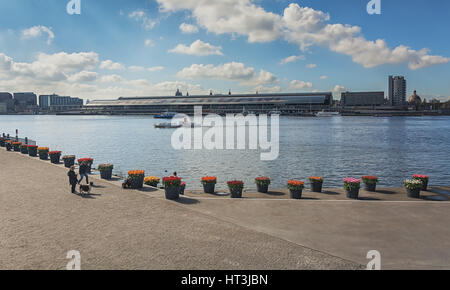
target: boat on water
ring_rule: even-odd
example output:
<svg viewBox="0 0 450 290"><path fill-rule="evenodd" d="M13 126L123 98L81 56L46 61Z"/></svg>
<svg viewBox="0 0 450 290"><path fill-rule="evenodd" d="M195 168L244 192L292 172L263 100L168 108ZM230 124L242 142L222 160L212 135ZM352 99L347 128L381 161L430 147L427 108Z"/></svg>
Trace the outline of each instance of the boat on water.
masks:
<svg viewBox="0 0 450 290"><path fill-rule="evenodd" d="M320 117L329 117L340 116L340 113L339 112L325 111L324 110L315 114L317 115L315 116Z"/></svg>
<svg viewBox="0 0 450 290"><path fill-rule="evenodd" d="M154 118L161 119L172 119L179 113L175 112L164 112L166 113L162 113L154 116Z"/></svg>
<svg viewBox="0 0 450 290"><path fill-rule="evenodd" d="M154 125L155 128L166 129L170 129L179 128L183 126L184 125L180 123L178 124L173 124L170 122L165 122L163 123L158 123Z"/></svg>
<svg viewBox="0 0 450 290"><path fill-rule="evenodd" d="M282 115L282 112L280 111L271 111L270 110L269 115Z"/></svg>

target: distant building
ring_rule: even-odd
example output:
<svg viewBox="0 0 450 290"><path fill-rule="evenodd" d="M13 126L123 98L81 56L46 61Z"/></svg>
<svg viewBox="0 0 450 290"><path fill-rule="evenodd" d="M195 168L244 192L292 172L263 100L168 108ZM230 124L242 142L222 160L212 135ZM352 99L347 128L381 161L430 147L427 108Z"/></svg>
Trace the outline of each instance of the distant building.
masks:
<svg viewBox="0 0 450 290"><path fill-rule="evenodd" d="M0 105L2 108L0 111L2 113L13 112L14 110L14 102L13 97L10 93L6 92L0 92Z"/></svg>
<svg viewBox="0 0 450 290"><path fill-rule="evenodd" d="M37 108L37 95L31 92L24 92L22 93L13 93L15 110L17 112L22 112L29 111L27 112L35 111Z"/></svg>
<svg viewBox="0 0 450 290"><path fill-rule="evenodd" d="M384 92L380 91L378 92L345 92L341 93L341 106L347 107L350 106L379 106L383 105L385 100L384 97Z"/></svg>
<svg viewBox="0 0 450 290"><path fill-rule="evenodd" d="M83 100L79 98L74 98L66 96L61 96L54 94L50 95L39 95L39 107L42 111L57 112L74 110L78 110L82 108L83 104Z"/></svg>
<svg viewBox="0 0 450 290"><path fill-rule="evenodd" d="M411 95L408 101L408 104L416 110L418 110L420 109L422 104L422 100L418 94L417 96L417 92L415 89L413 95Z"/></svg>
<svg viewBox="0 0 450 290"><path fill-rule="evenodd" d="M388 87L390 105L393 106L401 106L405 105L406 101L406 81L404 77L402 76L389 76L389 89Z"/></svg>
<svg viewBox="0 0 450 290"><path fill-rule="evenodd" d="M250 112L259 113L267 113L273 111L279 111L285 114L297 114L301 112L306 112L326 110L331 109L333 104L332 96L332 92L314 93L288 93L254 94L212 95L190 95L189 97L171 96L137 97L122 97L116 100L94 100L84 106L84 111L88 113L111 114L154 114L167 111L192 114L195 106L202 106L204 112L221 114Z"/></svg>

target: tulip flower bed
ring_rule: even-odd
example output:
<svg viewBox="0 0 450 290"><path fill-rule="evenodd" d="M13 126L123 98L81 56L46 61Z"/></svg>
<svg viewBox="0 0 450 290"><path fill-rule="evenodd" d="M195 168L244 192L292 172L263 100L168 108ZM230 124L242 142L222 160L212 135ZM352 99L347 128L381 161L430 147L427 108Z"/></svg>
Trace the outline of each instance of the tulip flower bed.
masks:
<svg viewBox="0 0 450 290"><path fill-rule="evenodd" d="M130 188L135 189L139 189L143 187L144 179L145 175L145 171L143 170L134 170L128 172L128 179L130 182Z"/></svg>
<svg viewBox="0 0 450 290"><path fill-rule="evenodd" d="M49 157L50 155L50 159L51 163L55 164L59 164L61 155L62 152L60 151L50 151L51 152L48 152Z"/></svg>
<svg viewBox="0 0 450 290"><path fill-rule="evenodd" d="M429 180L429 176L425 175L423 175L415 174L414 176L413 174L413 179L418 180L420 180L421 181L423 186L422 186L421 190L426 191L427 191Z"/></svg>
<svg viewBox="0 0 450 290"><path fill-rule="evenodd" d="M182 181L181 182L182 179L178 177L174 176L169 176L171 177L163 177L163 184L164 186L166 199L173 200L175 200L179 198L180 192L180 188Z"/></svg>
<svg viewBox="0 0 450 290"><path fill-rule="evenodd" d="M215 192L215 186L217 182L217 178L213 176L205 176L207 177L202 177L201 183L202 183L204 191L204 193L214 194Z"/></svg>
<svg viewBox="0 0 450 290"><path fill-rule="evenodd" d="M42 160L47 160L48 158L49 148L47 147L38 147L37 151L38 151L39 158Z"/></svg>
<svg viewBox="0 0 450 290"><path fill-rule="evenodd" d="M359 195L360 185L361 181L360 179L352 178L346 178L342 181L344 181L344 189L346 190L347 196L348 198L353 199L358 199Z"/></svg>
<svg viewBox="0 0 450 290"><path fill-rule="evenodd" d="M112 178L112 171L114 167L113 164L99 164L98 169L100 172L101 179L105 179L108 180Z"/></svg>
<svg viewBox="0 0 450 290"><path fill-rule="evenodd" d="M287 184L288 190L289 188L291 198L294 199L301 199L302 195L302 192L304 188L304 183L303 181L293 180L289 180Z"/></svg>
<svg viewBox="0 0 450 290"><path fill-rule="evenodd" d="M404 182L404 186L406 189L406 190L408 197L415 198L419 198L420 196L420 192L423 187L423 183L421 180L417 179L413 179L411 180L405 180Z"/></svg>
<svg viewBox="0 0 450 290"><path fill-rule="evenodd" d="M145 184L153 187L157 187L160 181L160 178L153 176L149 176L151 177L146 177L144 178L144 182Z"/></svg>
<svg viewBox="0 0 450 290"><path fill-rule="evenodd" d="M314 192L321 193L322 191L323 181L324 181L323 177L318 177L312 176L308 178L310 179L309 180L311 185L311 191Z"/></svg>
<svg viewBox="0 0 450 290"><path fill-rule="evenodd" d="M16 152L20 152L20 146L23 144L20 142L12 142L13 150Z"/></svg>
<svg viewBox="0 0 450 290"><path fill-rule="evenodd" d="M34 145L28 145L28 155L32 157L36 157L37 156L37 152L38 146Z"/></svg>
<svg viewBox="0 0 450 290"><path fill-rule="evenodd" d="M376 190L376 186L378 182L378 177L374 176L364 176L363 175L362 180L365 186L365 190L371 192L375 192Z"/></svg>
<svg viewBox="0 0 450 290"><path fill-rule="evenodd" d="M230 191L231 197L232 198L242 198L242 193L244 186L244 182L239 180L232 180L234 181L229 181L228 180L227 185Z"/></svg>
<svg viewBox="0 0 450 290"><path fill-rule="evenodd" d="M268 191L269 186L271 182L270 178L268 177L259 177L255 178L255 183L257 186L257 191L261 193L267 193Z"/></svg>

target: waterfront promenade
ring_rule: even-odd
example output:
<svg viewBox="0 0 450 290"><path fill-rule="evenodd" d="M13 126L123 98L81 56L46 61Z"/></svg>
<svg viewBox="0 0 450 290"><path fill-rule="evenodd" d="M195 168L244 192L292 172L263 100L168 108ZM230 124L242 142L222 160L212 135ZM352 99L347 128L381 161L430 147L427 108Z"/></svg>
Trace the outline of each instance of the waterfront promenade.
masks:
<svg viewBox="0 0 450 290"><path fill-rule="evenodd" d="M354 201L346 200L339 189L330 189L321 197L305 192L306 200L289 200L281 190L268 195L245 192L249 198L238 200L189 192L178 201L166 201L162 191L149 188L141 190L122 190L119 181L102 181L93 176L95 185L90 196L84 197L70 193L65 168L0 148L0 177L3 182L0 191L0 269L65 269L67 262L66 255L69 250L78 250L81 254L81 269L352 269L365 268L367 251L378 250L381 254L383 269L450 269L450 204L442 194L426 193L427 198L420 200L406 199L399 189L383 189L381 193L370 196L362 191L363 200ZM441 188L444 193L449 189Z"/></svg>

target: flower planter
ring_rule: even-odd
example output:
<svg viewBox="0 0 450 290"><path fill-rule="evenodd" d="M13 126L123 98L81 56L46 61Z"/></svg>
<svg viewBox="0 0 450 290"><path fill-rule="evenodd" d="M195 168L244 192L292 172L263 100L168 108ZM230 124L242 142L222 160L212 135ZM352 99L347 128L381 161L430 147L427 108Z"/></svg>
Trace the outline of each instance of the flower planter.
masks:
<svg viewBox="0 0 450 290"><path fill-rule="evenodd" d="M144 176L140 177L136 177L130 178L130 188L135 189L139 189L143 188L144 180Z"/></svg>
<svg viewBox="0 0 450 290"><path fill-rule="evenodd" d="M377 184L375 183L365 183L364 186L365 190L369 192L376 192L376 188Z"/></svg>
<svg viewBox="0 0 450 290"><path fill-rule="evenodd" d="M236 188L232 190L230 190L230 194L231 198L242 198L242 194L243 190L242 188Z"/></svg>
<svg viewBox="0 0 450 290"><path fill-rule="evenodd" d="M61 155L59 154L50 154L50 159L51 163L55 164L59 164L60 163L60 159Z"/></svg>
<svg viewBox="0 0 450 290"><path fill-rule="evenodd" d="M427 191L428 186L428 182L430 181L427 180L421 180L422 182L422 186L421 191Z"/></svg>
<svg viewBox="0 0 450 290"><path fill-rule="evenodd" d="M166 186L165 189L165 195L166 199L170 200L174 200L179 199L180 191L180 186Z"/></svg>
<svg viewBox="0 0 450 290"><path fill-rule="evenodd" d="M106 170L100 170L100 175L102 180L103 179L110 180L112 177L112 169L107 169L109 170L104 169Z"/></svg>
<svg viewBox="0 0 450 290"><path fill-rule="evenodd" d="M422 191L418 188L419 189L410 189L406 188L406 192L408 197L413 198L420 198L420 191Z"/></svg>
<svg viewBox="0 0 450 290"><path fill-rule="evenodd" d="M93 163L93 159L91 158L81 158L79 159L78 160L78 164L80 164L85 161L87 162L87 169L86 173L91 174L91 168Z"/></svg>
<svg viewBox="0 0 450 290"><path fill-rule="evenodd" d="M151 177L145 177L144 179L144 183L149 186L155 187L157 188L160 181L160 178L153 176L149 176Z"/></svg>
<svg viewBox="0 0 450 290"><path fill-rule="evenodd" d="M257 191L260 193L268 193L269 184L268 186L267 184L265 185L257 184Z"/></svg>
<svg viewBox="0 0 450 290"><path fill-rule="evenodd" d="M289 192L290 190L290 195L291 199L301 199L302 197L302 190L296 190L290 189Z"/></svg>
<svg viewBox="0 0 450 290"><path fill-rule="evenodd" d="M323 184L324 183L314 182L312 183L311 184L311 191L313 192L320 193L322 192L322 188Z"/></svg>
<svg viewBox="0 0 450 290"><path fill-rule="evenodd" d="M31 157L36 157L37 155L37 147L35 146L29 146L28 149L28 155Z"/></svg>
<svg viewBox="0 0 450 290"><path fill-rule="evenodd" d="M215 193L215 184L213 183L203 183L203 185L204 193L213 194Z"/></svg>
<svg viewBox="0 0 450 290"><path fill-rule="evenodd" d="M25 147L23 144L20 148L20 152L23 154L29 155L28 154L28 148L25 144Z"/></svg>
<svg viewBox="0 0 450 290"><path fill-rule="evenodd" d="M42 160L48 160L48 153L46 152L40 152L39 154L39 158Z"/></svg>
<svg viewBox="0 0 450 290"><path fill-rule="evenodd" d="M75 165L75 156L65 156L61 159L63 159L64 165L66 168L70 168L70 167Z"/></svg>
<svg viewBox="0 0 450 290"><path fill-rule="evenodd" d="M359 188L355 188L347 190L346 191L347 198L352 199L358 199L359 197Z"/></svg>
<svg viewBox="0 0 450 290"><path fill-rule="evenodd" d="M2 138L0 138L0 147L5 147L5 143L6 144L4 139Z"/></svg>
<svg viewBox="0 0 450 290"><path fill-rule="evenodd" d="M20 152L20 144L15 144L11 145L13 146L13 151L18 152Z"/></svg>
<svg viewBox="0 0 450 290"><path fill-rule="evenodd" d="M424 175L414 174L413 177L414 180L418 180L422 182L422 185L421 190L423 191L427 191L429 181L429 177L428 175Z"/></svg>

